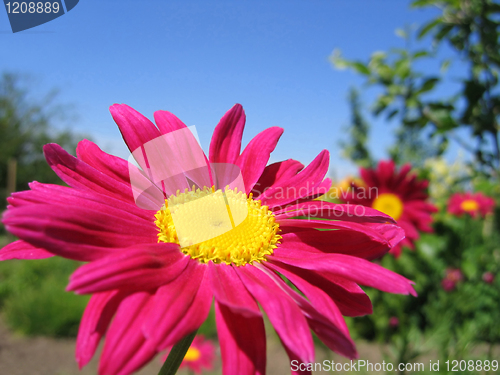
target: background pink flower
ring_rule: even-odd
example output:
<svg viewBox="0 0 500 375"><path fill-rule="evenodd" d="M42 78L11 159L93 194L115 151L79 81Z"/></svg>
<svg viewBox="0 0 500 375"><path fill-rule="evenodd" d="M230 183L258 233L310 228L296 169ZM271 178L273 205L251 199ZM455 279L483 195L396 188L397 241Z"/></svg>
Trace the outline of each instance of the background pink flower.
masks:
<svg viewBox="0 0 500 375"><path fill-rule="evenodd" d="M389 323L389 327L393 328L397 328L399 325L399 319L397 317L393 316L391 318L390 316Z"/></svg>
<svg viewBox="0 0 500 375"><path fill-rule="evenodd" d="M445 278L443 279L441 283L444 290L448 292L454 290L456 286L459 282L463 280L463 274L460 269L452 268L450 268L446 270Z"/></svg>
<svg viewBox="0 0 500 375"><path fill-rule="evenodd" d="M205 339L203 335L197 335L194 339L183 360L179 368L188 368L196 374L202 374L204 370L212 370L214 366L216 345L212 341ZM162 357L162 361L165 361L169 353Z"/></svg>
<svg viewBox="0 0 500 375"><path fill-rule="evenodd" d="M476 193L466 192L464 193L456 193L451 196L448 202L448 212L456 216L460 216L467 214L475 218L479 216L483 217L492 212L495 205L493 198L486 196L480 192Z"/></svg>
<svg viewBox="0 0 500 375"><path fill-rule="evenodd" d="M495 278L495 276L490 272L485 272L482 276L483 281L489 284L492 284L494 282Z"/></svg>
<svg viewBox="0 0 500 375"><path fill-rule="evenodd" d="M380 161L376 169L360 168L360 173L363 184L352 182L352 189L342 195L342 200L353 204L358 204L378 210L392 217L405 232L405 237L400 244L392 248L390 252L395 256L399 256L403 245L413 249L415 240L419 239L419 231L432 232L431 224L432 220L431 213L436 212L437 208L428 201L429 196L426 190L428 185L428 180L419 180L415 174L411 174L411 165L405 164L398 172L393 161Z"/></svg>

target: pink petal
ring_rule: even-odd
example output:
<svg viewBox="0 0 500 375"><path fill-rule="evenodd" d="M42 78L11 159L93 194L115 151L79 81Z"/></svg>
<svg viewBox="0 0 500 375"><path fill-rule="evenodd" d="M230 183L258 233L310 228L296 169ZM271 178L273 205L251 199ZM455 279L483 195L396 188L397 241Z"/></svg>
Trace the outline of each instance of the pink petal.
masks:
<svg viewBox="0 0 500 375"><path fill-rule="evenodd" d="M362 285L370 286L389 293L409 294L416 295L416 293L411 285L413 282L397 274L378 265L363 259L342 254L331 254L307 252L281 246L274 250L273 256L268 258L270 262L275 258L281 262L301 268L328 273L335 276L339 276L355 282Z"/></svg>
<svg viewBox="0 0 500 375"><path fill-rule="evenodd" d="M289 227L304 228L327 229L345 229L360 232L366 234L371 238L382 243L387 243L388 247L392 247L399 243L404 237L404 231L399 226L390 224L364 224L349 222L326 220L313 220L291 219L283 219L278 221L280 227L284 230Z"/></svg>
<svg viewBox="0 0 500 375"><path fill-rule="evenodd" d="M69 259L81 261L91 261L109 255L113 252L113 248L96 246L85 244L76 244L74 245L65 240L61 240L53 238L46 238L43 233L36 229L32 230L11 226L6 226L7 230L18 237L22 238L36 247L42 247L49 249L51 253L59 255Z"/></svg>
<svg viewBox="0 0 500 375"><path fill-rule="evenodd" d="M255 316L249 317L244 317L222 304L216 302L215 306L217 329L220 343L222 363L223 366L222 373L226 375L238 374L243 375L265 374L266 364L266 339L264 325L262 317Z"/></svg>
<svg viewBox="0 0 500 375"><path fill-rule="evenodd" d="M218 264L216 265L212 262L208 262L208 274L214 295L217 302L224 305L230 309L235 313L239 314L245 317L258 317L262 315L256 302L252 296L248 292L233 267L225 264Z"/></svg>
<svg viewBox="0 0 500 375"><path fill-rule="evenodd" d="M35 247L26 242L21 240L18 240L3 247L0 251L0 261L15 259L43 259L55 256L55 255L43 249Z"/></svg>
<svg viewBox="0 0 500 375"><path fill-rule="evenodd" d="M300 308L307 320L310 327L323 342L331 349L349 358L356 358L357 356L355 345L349 337L333 323L320 313L303 297L290 288L282 279L264 265L256 264L256 267L264 273L276 283L277 283L284 292L293 299ZM287 352L294 352L289 345L284 343Z"/></svg>
<svg viewBox="0 0 500 375"><path fill-rule="evenodd" d="M117 291L97 293L91 297L83 315L79 328L76 344L76 360L81 370L92 358L102 337L105 333L120 303L126 295Z"/></svg>
<svg viewBox="0 0 500 375"><path fill-rule="evenodd" d="M322 181L322 182L311 189L308 193L308 195L293 202L291 202L286 206L283 207L279 206L272 207L273 211L277 210L277 211L285 209L289 205L296 205L312 201L312 200L321 196L327 193L331 187L332 181L328 178Z"/></svg>
<svg viewBox="0 0 500 375"><path fill-rule="evenodd" d="M207 318L209 314L212 302L213 296L210 285L209 284L208 277L204 277L201 283L197 293L185 314L178 322L159 345L158 348L161 350L165 349L177 343L181 339L187 335L198 329Z"/></svg>
<svg viewBox="0 0 500 375"><path fill-rule="evenodd" d="M308 283L318 288L329 296L335 303L338 307L342 315L351 317L367 315L373 312L371 301L364 291L355 283L340 277L334 276L328 274L302 269L285 264L272 259L272 262L268 262L267 266L282 272L283 269L287 270Z"/></svg>
<svg viewBox="0 0 500 375"><path fill-rule="evenodd" d="M85 190L106 195L129 202L134 203L133 193L130 184L126 184L99 171L87 164L69 154L57 144L48 144L44 146L44 152L47 162L59 177L70 186L81 190Z"/></svg>
<svg viewBox="0 0 500 375"><path fill-rule="evenodd" d="M308 325L304 316L292 298L282 290L284 282L269 278L267 275L255 267L250 265L237 267L236 271L249 291L260 304L268 316L273 326L284 344L286 344L295 355L305 362L314 362L314 347Z"/></svg>
<svg viewBox="0 0 500 375"><path fill-rule="evenodd" d="M261 176L269 160L270 155L274 150L284 130L278 127L273 127L263 131L251 140L237 160L236 163L241 169L247 195L251 191Z"/></svg>
<svg viewBox="0 0 500 375"><path fill-rule="evenodd" d="M140 347L140 349L133 352L129 358L125 362L122 367L117 373L117 375L129 375L135 373L140 369L151 361L158 352L157 348L155 346L151 341L145 340ZM138 338L140 336L137 334Z"/></svg>
<svg viewBox="0 0 500 375"><path fill-rule="evenodd" d="M324 218L334 220L343 220L355 222L364 222L383 223L390 222L395 224L396 222L393 218L383 213L372 208L362 206L347 204L339 204L323 201L311 201L287 206L275 212L276 218L277 220L286 218L290 218L300 216L306 216L310 218Z"/></svg>
<svg viewBox="0 0 500 375"><path fill-rule="evenodd" d="M180 119L170 112L166 111L156 111L154 114L154 118L157 125L159 129L162 134L167 134L173 131L181 129L186 128L186 126Z"/></svg>
<svg viewBox="0 0 500 375"><path fill-rule="evenodd" d="M379 182L377 176L377 175L373 169L369 168L360 168L360 174L361 178L365 181L368 186L379 186Z"/></svg>
<svg viewBox="0 0 500 375"><path fill-rule="evenodd" d="M100 149L95 143L85 139L79 142L76 151L78 159L99 171L116 180L125 184L130 184L129 170L127 161L118 157L108 154Z"/></svg>
<svg viewBox="0 0 500 375"><path fill-rule="evenodd" d="M70 278L70 282L67 288L68 291L74 291L80 294L93 293L118 289L130 292L142 290L152 290L173 280L186 268L189 258L182 254L178 244L159 243L148 245L136 246L132 248L120 249L111 255L84 265L77 269Z"/></svg>
<svg viewBox="0 0 500 375"><path fill-rule="evenodd" d="M153 222L155 211L149 211L138 208L137 206L109 196L99 194L89 191L84 191L58 185L44 184L33 182L28 185L32 189L28 191L22 191L13 193L8 199L9 203L14 206L18 206L35 203L44 204L48 203L62 205L66 207L76 207L80 206L99 211L110 213L120 217L128 218L135 221L136 220L143 224Z"/></svg>
<svg viewBox="0 0 500 375"><path fill-rule="evenodd" d="M125 298L121 303L111 324L107 333L104 347L99 365L99 375L107 375L130 374L138 369L143 365L151 360L156 353L156 349L146 340L141 330L145 317L151 309L151 300L152 296L146 292L139 292L131 295ZM128 367L129 371L125 373L123 370Z"/></svg>
<svg viewBox="0 0 500 375"><path fill-rule="evenodd" d="M325 178L322 182L311 189L308 196L304 197L297 201L297 203L302 203L302 200L307 199L314 199L327 193L331 187L332 183L331 179L327 178Z"/></svg>
<svg viewBox="0 0 500 375"><path fill-rule="evenodd" d="M168 116L166 112L157 113L156 112L155 117L166 133L160 137L144 146L144 153L134 153L134 157L147 161L151 179L158 187L160 183L164 184L167 195L174 194L179 188L182 192L185 188L191 188L192 184L188 182L188 178L197 184L201 189L205 186L210 187L210 171L205 154L192 132L173 115ZM141 166L142 161L137 160Z"/></svg>
<svg viewBox="0 0 500 375"><path fill-rule="evenodd" d="M318 311L321 314L330 320L339 329L339 340L344 340L349 339L349 334L347 326L343 317L333 298L332 298L321 288L308 282L290 269L283 267L279 264L275 264L266 262L266 267L278 272L284 276L298 288L308 299L311 303Z"/></svg>
<svg viewBox="0 0 500 375"><path fill-rule="evenodd" d="M240 154L241 145L243 130L245 125L246 117L243 109L240 104L235 104L222 118L214 131L210 145L209 154L209 159L211 163L226 163L235 164Z"/></svg>
<svg viewBox="0 0 500 375"><path fill-rule="evenodd" d="M381 187L388 187L392 186L393 182L392 179L395 173L395 164L393 160L390 160L386 161L380 161L377 168L377 172Z"/></svg>
<svg viewBox="0 0 500 375"><path fill-rule="evenodd" d="M329 294L336 303L344 316L360 316L372 313L372 305L370 300L363 290L355 283L345 278L328 273L304 269L288 265L280 262L274 257L269 257L268 261L274 265L278 262L280 267L284 267L291 270L296 274L310 283L316 285ZM308 247L296 246L299 244L293 244L290 248L303 251L310 251ZM287 248L290 244L283 242L280 247Z"/></svg>
<svg viewBox="0 0 500 375"><path fill-rule="evenodd" d="M287 180L291 178L301 171L305 167L302 163L292 159L287 159L289 160L282 161L268 165L264 170L262 174L257 182L253 188L252 193L254 198L257 199L265 191L271 187L275 184L283 180Z"/></svg>
<svg viewBox="0 0 500 375"><path fill-rule="evenodd" d="M309 230L292 233L282 234L282 246L297 248L304 251L347 254L348 255L355 256L370 260L378 258L387 253L390 248L388 242L379 238L373 238L364 233L351 230L341 229L330 231Z"/></svg>
<svg viewBox="0 0 500 375"><path fill-rule="evenodd" d="M281 205L282 206L294 201L308 196L313 189L323 182L324 177L328 169L329 161L329 154L327 150L324 150L303 170L298 174L285 181L282 181L267 190L261 195L259 197L263 205L267 205L271 208Z"/></svg>
<svg viewBox="0 0 500 375"><path fill-rule="evenodd" d="M312 375L312 371L307 370L308 364L304 362L289 349L287 345L282 342L283 345L289 358L290 366L292 375ZM297 367L297 371L293 370Z"/></svg>
<svg viewBox="0 0 500 375"><path fill-rule="evenodd" d="M255 185L252 191L253 197L256 198L260 196L264 191L278 183L278 182L287 180L291 178L296 175L304 168L303 164L293 159L289 159L284 161L271 164L265 168L257 183Z"/></svg>
<svg viewBox="0 0 500 375"><path fill-rule="evenodd" d="M414 225L410 222L405 221L400 219L398 223L405 232L405 235L408 240L414 240L419 238L419 234L417 230Z"/></svg>
<svg viewBox="0 0 500 375"><path fill-rule="evenodd" d="M114 252L113 248L127 247L133 245L139 245L145 243L157 243L157 238L153 222L147 223L137 219L126 218L126 214L117 216L110 208L107 212L90 209L86 207L74 206L68 210L67 206L50 204L37 204L18 207L8 210L4 213L3 223L10 232L34 246L43 248L53 253L67 258L84 261L95 260Z"/></svg>
<svg viewBox="0 0 500 375"><path fill-rule="evenodd" d="M115 104L110 107L111 115L117 124L123 137L123 138L129 149L132 152L139 148L149 141L161 136L160 132L153 123L141 114L132 108L124 104Z"/></svg>
<svg viewBox="0 0 500 375"><path fill-rule="evenodd" d="M396 186L400 185L406 178L408 174L411 170L411 164L407 163L402 166L401 167L399 171L394 178L394 180L393 185Z"/></svg>
<svg viewBox="0 0 500 375"><path fill-rule="evenodd" d="M164 203L164 197L159 188L155 187L135 166L120 158L108 154L102 151L92 142L85 140L79 143L77 149L77 154L80 159L92 167L119 182L124 184L124 192L128 192L133 197L127 197L127 200L136 201L131 203L140 207L150 209L157 211ZM136 210L140 208L135 207Z"/></svg>
<svg viewBox="0 0 500 375"><path fill-rule="evenodd" d="M193 302L202 282L204 278L206 267L197 261L187 257L188 261L184 271L169 283L159 288L156 293L153 302L153 307L149 316L143 327L143 331L147 338L159 346L167 338L182 319Z"/></svg>

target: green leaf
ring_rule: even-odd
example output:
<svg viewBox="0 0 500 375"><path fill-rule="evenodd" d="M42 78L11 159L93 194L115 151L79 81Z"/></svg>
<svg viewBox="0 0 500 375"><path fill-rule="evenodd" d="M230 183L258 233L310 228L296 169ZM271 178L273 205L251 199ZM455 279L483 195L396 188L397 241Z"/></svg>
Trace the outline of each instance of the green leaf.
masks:
<svg viewBox="0 0 500 375"><path fill-rule="evenodd" d="M405 78L409 76L410 72L410 62L408 58L402 58L394 63L394 71L396 75L404 79Z"/></svg>
<svg viewBox="0 0 500 375"><path fill-rule="evenodd" d="M387 115L386 120L388 120L388 121L392 119L399 111L398 109L395 109L393 110Z"/></svg>
<svg viewBox="0 0 500 375"><path fill-rule="evenodd" d="M367 66L360 62L353 62L349 64L351 65L350 66L359 73L363 74L364 75L370 75L371 71L370 70Z"/></svg>
<svg viewBox="0 0 500 375"><path fill-rule="evenodd" d="M468 80L463 83L465 83L464 92L463 92L468 101L471 106L476 104L480 99L485 92L486 91L486 87L480 82L473 80Z"/></svg>
<svg viewBox="0 0 500 375"><path fill-rule="evenodd" d="M427 116L431 122L435 123L436 129L436 134L441 134L457 127L459 125L456 121L451 115L449 111L444 109L439 110L435 110L429 109L427 112Z"/></svg>
<svg viewBox="0 0 500 375"><path fill-rule="evenodd" d="M420 50L414 53L413 53L412 57L414 60L418 59L422 57L426 57L429 56L429 52L426 50Z"/></svg>
<svg viewBox="0 0 500 375"><path fill-rule="evenodd" d="M422 39L424 37L435 27L440 23L442 22L442 18L440 17L437 18L423 25L421 29L419 31L417 35L418 39Z"/></svg>
<svg viewBox="0 0 500 375"><path fill-rule="evenodd" d="M395 30L395 34L400 37L404 39L407 39L408 37L408 33L403 29L398 28L398 29Z"/></svg>
<svg viewBox="0 0 500 375"><path fill-rule="evenodd" d="M417 92L420 93L424 93L432 90L439 81L439 78L437 77L429 77L431 78L427 78L422 84L420 88Z"/></svg>
<svg viewBox="0 0 500 375"><path fill-rule="evenodd" d="M433 110L440 110L444 109L449 111L450 112L454 110L454 106L452 104L441 102L431 102L426 104Z"/></svg>
<svg viewBox="0 0 500 375"><path fill-rule="evenodd" d="M411 5L412 8L415 8L428 6L434 3L434 1L432 0L415 0Z"/></svg>
<svg viewBox="0 0 500 375"><path fill-rule="evenodd" d="M456 26L453 24L445 24L441 26L439 30L436 34L434 38L435 41L439 43L444 37L448 35L448 33Z"/></svg>
<svg viewBox="0 0 500 375"><path fill-rule="evenodd" d="M451 64L451 60L449 59L445 59L441 64L440 71L441 73L445 73L448 69L448 68Z"/></svg>
<svg viewBox="0 0 500 375"><path fill-rule="evenodd" d="M341 50L336 48L329 57L329 60L331 63L336 69L343 70L347 69L349 65L348 61L343 58L342 55Z"/></svg>
<svg viewBox="0 0 500 375"><path fill-rule="evenodd" d="M373 110L374 115L378 115L386 109L389 104L393 101L393 97L392 97L388 95L382 95L380 96L379 96L375 104L375 106Z"/></svg>

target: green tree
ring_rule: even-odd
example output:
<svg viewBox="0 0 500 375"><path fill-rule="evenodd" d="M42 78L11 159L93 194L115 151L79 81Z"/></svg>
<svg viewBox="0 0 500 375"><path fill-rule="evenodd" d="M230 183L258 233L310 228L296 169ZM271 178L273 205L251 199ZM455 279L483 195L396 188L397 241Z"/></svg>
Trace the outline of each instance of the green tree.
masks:
<svg viewBox="0 0 500 375"><path fill-rule="evenodd" d="M4 73L0 78L0 189L1 209L5 208L7 193L7 177L10 163L10 169L16 167L16 177L15 190L20 190L28 188L28 183L35 180L47 183L61 183L59 179L46 163L43 154L42 145L53 142L58 143L69 151L74 152L78 138L69 131L58 131L52 126L55 121L63 119L67 112L67 107L63 107L54 103L55 93L51 93L38 100L33 99L24 78L14 74Z"/></svg>
<svg viewBox="0 0 500 375"><path fill-rule="evenodd" d="M358 91L354 88L352 88L349 93L349 103L351 111L351 121L347 130L349 137L347 141L342 141L340 145L343 151L343 155L354 162L364 167L373 167L373 162L367 144L369 133L369 125L363 116L362 112L362 108L359 97Z"/></svg>
<svg viewBox="0 0 500 375"><path fill-rule="evenodd" d="M434 6L441 9L441 14L423 25L416 34L416 38L420 39L432 36L433 48L411 50L409 41L414 40L409 32L400 32L408 41L407 48L374 53L367 63L344 59L337 51L330 59L339 68L349 67L366 77L366 84L379 87L381 91L372 108L374 115L385 115L387 120L394 119L398 121L397 144L391 151L391 155L400 161L410 161L417 164L428 156L436 156L446 150L449 140L457 142L475 158L474 169L490 176L498 177L500 169L500 154L498 117L500 113L500 91L498 85L498 75L500 68L500 55L499 26L500 5L492 0L416 0L411 5L416 8ZM460 89L447 97L439 96L435 90L445 77L438 71L430 74L419 72L414 66L417 61L425 59L436 60L439 49L443 44L447 44L467 68L460 79ZM466 128L472 136L464 140L459 138L456 132L458 128ZM448 66L449 60L445 60L440 63L442 72Z"/></svg>

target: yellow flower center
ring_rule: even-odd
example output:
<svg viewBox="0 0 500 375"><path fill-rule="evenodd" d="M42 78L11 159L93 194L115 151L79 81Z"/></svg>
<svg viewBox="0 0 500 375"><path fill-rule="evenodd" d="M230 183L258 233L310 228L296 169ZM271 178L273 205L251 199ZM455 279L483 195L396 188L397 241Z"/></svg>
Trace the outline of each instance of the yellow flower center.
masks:
<svg viewBox="0 0 500 375"><path fill-rule="evenodd" d="M253 200L251 194L248 198L245 193L227 188L224 192L208 188L202 190L193 188L182 193L178 192L167 199L164 206L155 215L155 223L159 229L158 242L175 243L179 244L183 253L203 263L209 262L230 264L241 266L256 261L266 261L265 256L272 254L280 240L279 227L272 212L258 200Z"/></svg>
<svg viewBox="0 0 500 375"><path fill-rule="evenodd" d="M386 214L392 217L393 219L398 220L403 212L403 203L400 198L396 195L391 193L383 193L378 196L373 203L371 207Z"/></svg>
<svg viewBox="0 0 500 375"><path fill-rule="evenodd" d="M479 204L474 200L470 199L468 200L464 200L460 205L461 209L467 212L474 212L478 210L479 208Z"/></svg>
<svg viewBox="0 0 500 375"><path fill-rule="evenodd" d="M184 360L187 361L191 362L196 361L200 358L201 354L200 352L197 348L193 347L189 347L189 348L185 355Z"/></svg>

